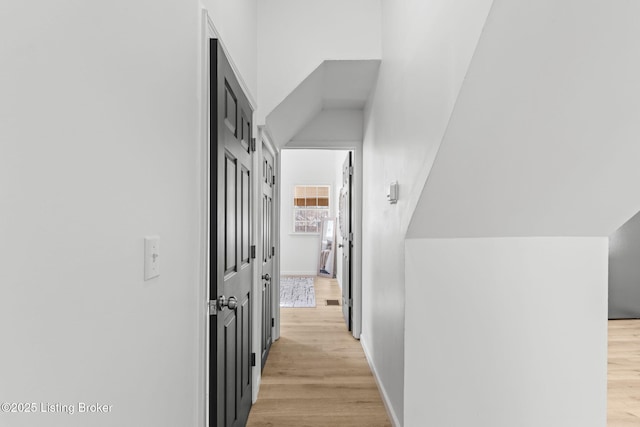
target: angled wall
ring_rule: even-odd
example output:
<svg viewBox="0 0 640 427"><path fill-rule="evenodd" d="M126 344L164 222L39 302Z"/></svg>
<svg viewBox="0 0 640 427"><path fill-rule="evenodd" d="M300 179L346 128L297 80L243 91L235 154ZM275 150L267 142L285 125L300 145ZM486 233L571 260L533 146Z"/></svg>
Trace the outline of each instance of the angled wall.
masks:
<svg viewBox="0 0 640 427"><path fill-rule="evenodd" d="M258 124L264 124L266 116L281 102L310 74L325 60L380 59L380 8L381 0L259 0L258 5L258 84L260 95L260 105L258 115Z"/></svg>
<svg viewBox="0 0 640 427"><path fill-rule="evenodd" d="M499 0L494 5L459 97L446 135L414 215L409 233L411 237L553 236L608 236L640 209L640 197L635 196L640 175L636 160L640 157L640 145L637 141L640 130L640 58L632 41L640 38L640 29L635 18L640 14L640 3L619 1L608 2Z"/></svg>

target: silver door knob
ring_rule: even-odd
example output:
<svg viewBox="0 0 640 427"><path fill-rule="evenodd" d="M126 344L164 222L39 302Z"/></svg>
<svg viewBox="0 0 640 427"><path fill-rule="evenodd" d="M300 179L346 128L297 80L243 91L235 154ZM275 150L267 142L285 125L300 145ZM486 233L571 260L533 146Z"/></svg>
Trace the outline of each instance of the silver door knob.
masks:
<svg viewBox="0 0 640 427"><path fill-rule="evenodd" d="M338 244L338 248L343 248L344 245L342 244Z"/></svg>
<svg viewBox="0 0 640 427"><path fill-rule="evenodd" d="M271 280L271 276L267 273L262 275L262 279L267 280L265 281L269 281Z"/></svg>
<svg viewBox="0 0 640 427"><path fill-rule="evenodd" d="M223 295L218 298L218 307L221 311L224 307L227 307L232 310L236 309L237 305L237 298L233 296L227 298Z"/></svg>

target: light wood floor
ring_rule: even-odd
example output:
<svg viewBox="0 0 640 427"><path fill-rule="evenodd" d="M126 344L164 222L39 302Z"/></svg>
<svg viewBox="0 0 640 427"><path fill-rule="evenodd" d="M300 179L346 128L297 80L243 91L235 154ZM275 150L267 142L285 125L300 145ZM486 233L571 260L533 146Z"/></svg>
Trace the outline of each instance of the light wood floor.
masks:
<svg viewBox="0 0 640 427"><path fill-rule="evenodd" d="M347 330L343 319L341 306L326 306L326 299L341 299L340 288L334 279L315 278L316 308L281 308L281 338L273 344L263 374L258 399L251 409L247 427L354 427L358 426L375 427L391 426L376 384L359 342L353 338Z"/></svg>
<svg viewBox="0 0 640 427"><path fill-rule="evenodd" d="M609 331L608 364L608 427L640 427L640 320L610 320L608 326Z"/></svg>

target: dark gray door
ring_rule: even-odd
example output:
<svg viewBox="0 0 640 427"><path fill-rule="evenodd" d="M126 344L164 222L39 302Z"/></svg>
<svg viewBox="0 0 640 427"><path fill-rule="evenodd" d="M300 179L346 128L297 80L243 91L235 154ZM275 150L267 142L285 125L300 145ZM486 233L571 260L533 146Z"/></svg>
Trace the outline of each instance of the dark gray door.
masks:
<svg viewBox="0 0 640 427"><path fill-rule="evenodd" d="M340 198L339 213L342 254L342 302L343 314L349 331L352 331L352 258L353 246L352 215L351 211L352 205L352 178L353 174L352 153L349 152L343 164L343 180Z"/></svg>
<svg viewBox="0 0 640 427"><path fill-rule="evenodd" d="M245 425L252 402L251 306L252 302L251 288L253 264L251 253L251 237L252 121L252 110L217 40L211 40L210 45L210 127L210 174L211 228L210 243L210 409L210 427L239 427Z"/></svg>
<svg viewBox="0 0 640 427"><path fill-rule="evenodd" d="M273 235L274 225L274 205L273 201L275 182L275 178L274 157L263 143L262 151L263 155L262 160L262 177L261 181L262 191L262 275L262 311L263 315L262 322L262 353L261 357L262 363L262 368L265 365L273 339L273 323L274 319L273 312L273 263L275 251Z"/></svg>

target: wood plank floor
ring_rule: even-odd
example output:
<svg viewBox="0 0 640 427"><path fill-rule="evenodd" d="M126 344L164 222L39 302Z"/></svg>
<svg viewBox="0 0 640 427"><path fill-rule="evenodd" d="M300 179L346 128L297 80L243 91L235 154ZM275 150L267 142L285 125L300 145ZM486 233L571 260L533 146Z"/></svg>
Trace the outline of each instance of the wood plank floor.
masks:
<svg viewBox="0 0 640 427"><path fill-rule="evenodd" d="M608 362L608 427L640 427L640 320L611 320L608 324L609 333Z"/></svg>
<svg viewBox="0 0 640 427"><path fill-rule="evenodd" d="M313 308L281 308L281 338L273 344L263 374L258 399L251 410L247 426L252 427L325 427L329 426L350 427L384 427L391 426L376 384L359 342L347 331L342 316L342 306L326 306L326 299L341 299L340 288L334 279L316 278L315 283L317 307Z"/></svg>

